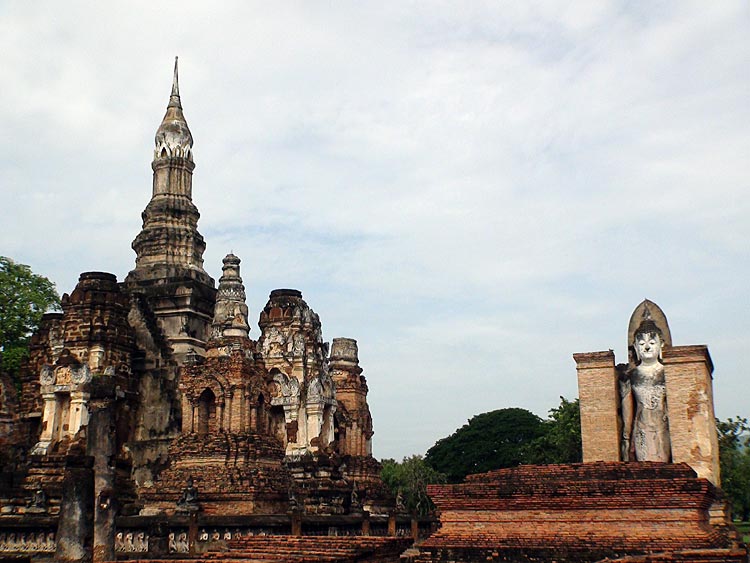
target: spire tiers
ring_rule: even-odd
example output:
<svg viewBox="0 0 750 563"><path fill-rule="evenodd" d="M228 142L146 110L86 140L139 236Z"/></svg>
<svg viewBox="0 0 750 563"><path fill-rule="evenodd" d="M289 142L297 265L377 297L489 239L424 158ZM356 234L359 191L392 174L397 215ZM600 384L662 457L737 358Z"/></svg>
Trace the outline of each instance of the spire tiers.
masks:
<svg viewBox="0 0 750 563"><path fill-rule="evenodd" d="M245 289L240 276L240 258L230 253L223 260L222 275L220 279L212 327L212 338L235 337L242 337L247 338L250 329L248 321L248 308L246 304Z"/></svg>
<svg viewBox="0 0 750 563"><path fill-rule="evenodd" d="M203 255L206 245L197 228L199 213L192 200L192 172L194 168L191 151L193 140L182 113L179 92L177 59L175 59L172 92L166 114L156 134L156 155L152 164L153 174L152 198L143 214L143 229L133 242L133 248L137 253L135 274L139 277L153 279L166 274L200 278L207 285L213 286L213 282L203 269ZM210 313L206 320L210 323Z"/></svg>
<svg viewBox="0 0 750 563"><path fill-rule="evenodd" d="M179 91L178 72L178 60L175 56L175 61L172 88L166 113L155 135L155 144L154 161L165 158L184 158L192 163L193 159L192 152L193 138L183 114Z"/></svg>

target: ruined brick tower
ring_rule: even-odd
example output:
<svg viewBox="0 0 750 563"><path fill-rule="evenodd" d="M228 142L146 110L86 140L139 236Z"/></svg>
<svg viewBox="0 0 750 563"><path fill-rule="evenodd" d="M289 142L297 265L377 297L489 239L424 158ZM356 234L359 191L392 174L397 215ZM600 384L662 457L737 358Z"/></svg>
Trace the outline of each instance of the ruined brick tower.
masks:
<svg viewBox="0 0 750 563"><path fill-rule="evenodd" d="M143 213L143 228L132 243L137 263L121 284L112 273L84 272L73 292L62 299L62 313L47 314L31 341L29 358L20 374L22 390L17 400L6 389L12 383L0 378L0 390L18 406L14 413L4 401L0 410L0 443L9 453L7 466L0 467L0 552L22 559L43 560L55 553L56 560L111 560L130 551L151 559L170 553L198 553L221 533L222 541L239 535L318 528L344 533L371 528L370 513L384 530L394 503L379 477L380 465L371 455L372 421L366 399L367 389L353 339L335 339L332 355L322 336L321 321L296 290L274 289L259 318L260 333L253 339L239 257L229 253L224 259L218 290L202 264L206 243L196 227L200 215L192 200L193 139L183 114L176 63L167 111L156 133L151 198Z"/></svg>

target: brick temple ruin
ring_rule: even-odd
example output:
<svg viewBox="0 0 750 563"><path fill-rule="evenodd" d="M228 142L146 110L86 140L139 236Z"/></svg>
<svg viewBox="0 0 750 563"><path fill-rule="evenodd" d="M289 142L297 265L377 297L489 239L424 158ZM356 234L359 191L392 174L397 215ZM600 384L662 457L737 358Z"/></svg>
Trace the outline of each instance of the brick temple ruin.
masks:
<svg viewBox="0 0 750 563"><path fill-rule="evenodd" d="M584 463L511 468L469 476L463 484L430 486L428 490L438 509L439 525L409 517L383 486L371 448L373 425L355 339L334 338L330 347L323 339L320 319L296 289L275 289L259 314L259 337L253 339L238 256L226 255L218 285L203 268L204 239L197 230L199 213L192 201L193 139L182 111L176 67L167 112L155 135L152 197L143 214L143 228L133 242L137 264L122 282L108 272L83 272L75 289L62 299L62 312L45 315L21 370L21 392L0 372L0 560L22 562L223 560L228 562L367 563L538 562L704 563L747 562L749 555L732 528L721 491L712 390L712 363L706 346L673 346L666 317L654 302L643 301L628 324L628 362L616 365L613 351L575 354L580 396Z"/></svg>
<svg viewBox="0 0 750 563"><path fill-rule="evenodd" d="M359 363L357 341L346 337L324 343L320 319L296 289L274 289L259 316L260 335L253 339L238 256L227 254L217 286L202 265L206 243L197 228L199 213L192 200L193 138L182 111L176 66L167 111L155 135L152 196L142 215L144 226L131 245L136 253L135 267L122 282L110 273L85 272L72 292L62 297L62 312L46 314L31 342L29 358L21 370L21 393L16 397L11 380L0 379L0 434L7 468L0 481L0 559L76 561L195 556L210 550L245 549L257 537L283 537L290 553L293 536L330 534L360 538L346 545L319 538L321 553L347 553L359 561L377 554L384 560L397 557L411 542L413 524L399 509L380 479L380 465L371 454L373 424L367 401L368 386Z"/></svg>

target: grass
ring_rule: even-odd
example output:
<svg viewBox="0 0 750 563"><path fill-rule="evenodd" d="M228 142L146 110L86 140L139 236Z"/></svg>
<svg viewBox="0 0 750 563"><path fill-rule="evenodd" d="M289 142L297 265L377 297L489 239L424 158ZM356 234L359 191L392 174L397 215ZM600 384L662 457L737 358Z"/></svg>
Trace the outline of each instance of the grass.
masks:
<svg viewBox="0 0 750 563"><path fill-rule="evenodd" d="M750 543L750 522L734 522L735 526L739 532L742 538L742 541L746 543Z"/></svg>

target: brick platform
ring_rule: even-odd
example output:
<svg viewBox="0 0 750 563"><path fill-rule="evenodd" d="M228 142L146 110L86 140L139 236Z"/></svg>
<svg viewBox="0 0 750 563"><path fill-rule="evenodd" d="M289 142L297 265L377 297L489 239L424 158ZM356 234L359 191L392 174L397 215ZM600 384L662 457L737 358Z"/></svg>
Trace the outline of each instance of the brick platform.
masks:
<svg viewBox="0 0 750 563"><path fill-rule="evenodd" d="M228 541L228 551L216 552L208 552L191 558L156 560L152 559L144 560L150 563L173 563L203 561L221 561L225 563L276 562L303 563L398 563L401 554L412 544L411 539L405 538L356 536L348 537L306 536L254 536ZM141 560L130 560L135 563Z"/></svg>
<svg viewBox="0 0 750 563"><path fill-rule="evenodd" d="M701 557L711 557L720 553L725 559L698 559L709 561L744 561L731 555L737 547L727 526L716 527L709 524L709 509L718 497L718 490L707 480L698 478L693 470L685 464L600 462L600 463L522 467L469 476L463 485L429 485L428 491L440 512L441 529L425 541L416 560L422 563L437 561L598 561L608 558L655 554L668 558L686 550L701 550Z"/></svg>

